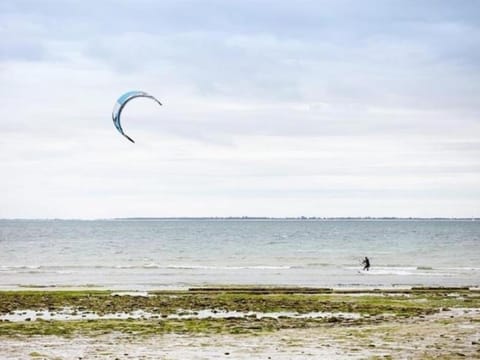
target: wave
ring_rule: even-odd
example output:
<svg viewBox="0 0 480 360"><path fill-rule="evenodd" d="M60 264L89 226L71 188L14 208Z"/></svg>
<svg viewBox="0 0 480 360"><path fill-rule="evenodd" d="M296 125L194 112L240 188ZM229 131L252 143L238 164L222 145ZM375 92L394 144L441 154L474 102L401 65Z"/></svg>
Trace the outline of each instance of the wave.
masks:
<svg viewBox="0 0 480 360"><path fill-rule="evenodd" d="M319 269L318 271L324 271L329 268L333 271L338 272L346 272L358 271L362 268L360 265L344 264L333 264L318 262L310 262L305 264L275 265L264 264L256 265L207 265L185 264L160 264L151 262L142 264L122 264L100 265L93 264L83 265L0 265L0 273L48 273L67 274L95 270L115 271L142 270L187 270L223 271L244 270L263 270L267 271L272 270L299 270L306 269L312 271ZM432 275L441 274L445 275L452 274L480 272L480 267L437 267L422 265L418 266L393 264L395 265L373 265L370 269L369 273L378 275L382 274L401 275Z"/></svg>
<svg viewBox="0 0 480 360"><path fill-rule="evenodd" d="M449 268L445 268L446 270L450 270L467 271L480 271L480 267L450 267Z"/></svg>
<svg viewBox="0 0 480 360"><path fill-rule="evenodd" d="M176 265L162 265L154 263L147 263L149 264L133 265L55 265L50 265L28 266L23 265L15 266L1 266L0 271L38 272L46 272L50 271L63 272L67 272L73 270L100 269L160 269L183 270L194 270L198 269L203 270L237 270L246 269L269 270L286 270L299 267L295 266L271 265L249 265L227 266L205 265L182 265L184 264Z"/></svg>
<svg viewBox="0 0 480 360"><path fill-rule="evenodd" d="M164 268L171 269L184 269L188 270L190 269L195 270L193 269L214 270L239 270L246 269L267 270L285 270L295 268L292 266L284 266L262 265L258 265L236 266L222 266L200 265L169 265Z"/></svg>
<svg viewBox="0 0 480 360"><path fill-rule="evenodd" d="M326 263L322 263L318 262L320 263L308 263L307 262L306 267L322 267L335 266L334 264ZM304 266L299 265L298 267L303 268Z"/></svg>
<svg viewBox="0 0 480 360"><path fill-rule="evenodd" d="M238 270L243 269L278 270L283 270L295 268L295 266L283 266L261 265L249 265L227 266L205 265L196 265L182 264L176 265L174 264L164 265L153 263L147 263L149 264L137 265L116 265L111 267L109 266L99 266L95 268L104 268L127 269L160 269L183 270Z"/></svg>
<svg viewBox="0 0 480 360"><path fill-rule="evenodd" d="M39 269L43 267L39 265L9 265L11 266L6 265L2 265L1 267L0 265L0 270L5 270L22 269L24 270Z"/></svg>

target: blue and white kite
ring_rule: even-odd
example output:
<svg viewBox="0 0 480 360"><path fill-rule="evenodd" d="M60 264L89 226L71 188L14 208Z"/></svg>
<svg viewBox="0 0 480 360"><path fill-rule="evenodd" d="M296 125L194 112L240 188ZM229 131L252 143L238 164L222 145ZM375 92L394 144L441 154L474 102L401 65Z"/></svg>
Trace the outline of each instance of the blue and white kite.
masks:
<svg viewBox="0 0 480 360"><path fill-rule="evenodd" d="M112 119L117 130L125 137L133 143L134 143L134 140L124 133L121 125L120 118L123 109L128 102L133 99L139 97L144 97L152 99L160 105L162 105L160 101L153 96L145 92L141 91L129 91L121 96L116 102L113 109L112 115Z"/></svg>

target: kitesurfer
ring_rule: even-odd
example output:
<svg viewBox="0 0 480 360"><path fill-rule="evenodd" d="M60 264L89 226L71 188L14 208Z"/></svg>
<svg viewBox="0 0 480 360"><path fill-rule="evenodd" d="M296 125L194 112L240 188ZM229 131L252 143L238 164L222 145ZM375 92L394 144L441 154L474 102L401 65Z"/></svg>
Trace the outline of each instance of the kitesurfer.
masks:
<svg viewBox="0 0 480 360"><path fill-rule="evenodd" d="M363 261L362 260L362 265L364 265L364 266L363 270L367 270L368 271L370 267L370 261L368 257L365 257Z"/></svg>

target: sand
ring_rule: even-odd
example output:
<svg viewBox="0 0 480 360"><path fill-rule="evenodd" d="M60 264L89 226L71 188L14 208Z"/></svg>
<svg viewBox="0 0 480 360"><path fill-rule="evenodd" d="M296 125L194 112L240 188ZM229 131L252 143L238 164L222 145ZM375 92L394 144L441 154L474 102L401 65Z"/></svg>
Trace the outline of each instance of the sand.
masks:
<svg viewBox="0 0 480 360"><path fill-rule="evenodd" d="M193 334L184 335L172 334L139 337L117 333L112 333L95 337L79 336L71 339L57 336L21 336L1 338L0 358L5 359L155 359L361 359L369 358L422 359L428 358L469 359L480 358L480 309L455 309L419 318L411 318L398 322L353 326L326 325L318 328L302 329L285 329L270 333L254 335L209 334L211 335Z"/></svg>

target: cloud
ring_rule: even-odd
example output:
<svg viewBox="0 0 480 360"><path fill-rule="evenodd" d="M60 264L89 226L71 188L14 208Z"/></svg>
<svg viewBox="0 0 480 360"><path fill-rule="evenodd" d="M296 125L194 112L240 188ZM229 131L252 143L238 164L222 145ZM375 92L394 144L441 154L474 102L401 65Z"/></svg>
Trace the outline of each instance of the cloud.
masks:
<svg viewBox="0 0 480 360"><path fill-rule="evenodd" d="M302 1L296 4L274 1L104 1L94 4L88 1L29 1L19 0L0 3L0 95L3 101L0 110L0 160L5 174L0 181L5 206L0 209L0 217L79 217L217 215L319 215L480 216L478 184L480 180L478 156L480 75L480 9L471 2L417 1L360 2L356 1ZM115 131L110 118L113 102L124 90L144 89L159 97L165 105L161 108L142 100L131 102L123 115L124 130L138 142L131 146Z"/></svg>

